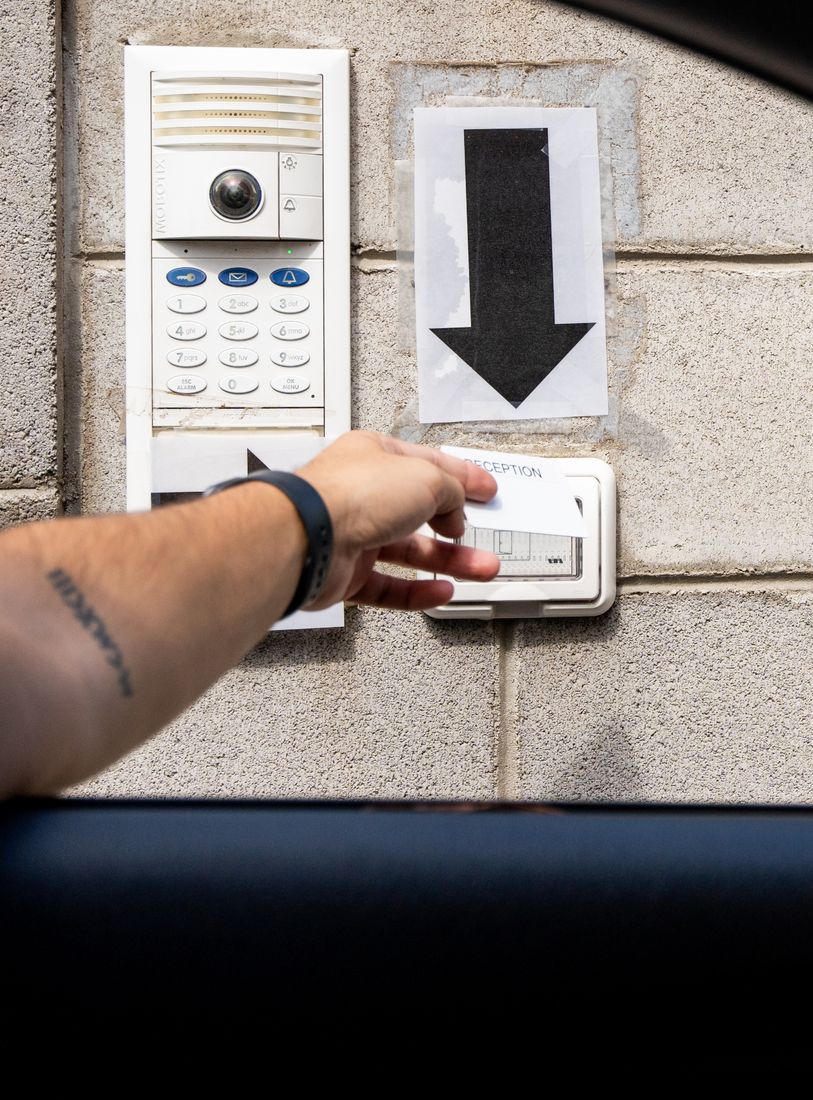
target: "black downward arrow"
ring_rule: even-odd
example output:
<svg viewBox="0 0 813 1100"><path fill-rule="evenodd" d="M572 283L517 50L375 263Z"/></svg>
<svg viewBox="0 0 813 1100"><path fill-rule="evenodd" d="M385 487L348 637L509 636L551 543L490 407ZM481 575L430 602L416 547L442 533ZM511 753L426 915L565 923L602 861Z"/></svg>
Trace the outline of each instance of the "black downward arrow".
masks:
<svg viewBox="0 0 813 1100"><path fill-rule="evenodd" d="M431 331L515 407L519 406L589 331L595 322L556 324L554 317L554 293L551 230L550 180L547 129L465 130L464 137L471 320L471 328L435 328Z"/></svg>

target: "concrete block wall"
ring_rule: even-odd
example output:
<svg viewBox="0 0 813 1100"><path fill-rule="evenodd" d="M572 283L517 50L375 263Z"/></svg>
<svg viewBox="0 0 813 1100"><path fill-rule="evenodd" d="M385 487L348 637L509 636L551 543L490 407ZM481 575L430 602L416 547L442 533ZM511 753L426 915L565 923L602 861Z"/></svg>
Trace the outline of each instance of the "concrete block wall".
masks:
<svg viewBox="0 0 813 1100"><path fill-rule="evenodd" d="M619 600L610 615L594 621L437 624L423 617L351 608L345 632L272 636L165 732L81 789L94 794L238 795L477 798L810 801L813 797L813 696L809 657L813 635L813 543L809 489L813 483L812 400L809 382L813 327L812 117L809 105L755 80L630 29L541 0L470 0L411 5L393 0L338 5L302 0L292 28L289 8L260 0L236 12L225 0L178 4L71 0L64 5L66 255L65 412L69 505L94 513L119 508L123 499L123 255L121 46L123 42L348 47L353 51L353 358L355 423L431 442L483 443L545 454L594 454L611 461L619 477ZM415 417L415 362L399 335L393 162L410 154L410 107L461 95L519 98L551 103L601 102L609 132L616 222L616 292L610 331L610 416L567 422L420 428Z"/></svg>
<svg viewBox="0 0 813 1100"><path fill-rule="evenodd" d="M3 198L0 225L0 527L55 514L60 508L61 442L59 417L60 377L60 304L58 292L61 155L60 119L61 83L58 41L59 13L54 5L37 0L0 0L0 146L0 194Z"/></svg>

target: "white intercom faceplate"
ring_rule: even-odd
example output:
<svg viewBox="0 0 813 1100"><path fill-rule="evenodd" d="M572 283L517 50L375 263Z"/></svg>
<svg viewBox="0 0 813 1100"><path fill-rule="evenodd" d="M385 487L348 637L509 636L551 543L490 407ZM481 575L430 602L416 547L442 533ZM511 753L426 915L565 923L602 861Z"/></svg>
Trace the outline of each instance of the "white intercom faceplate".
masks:
<svg viewBox="0 0 813 1100"><path fill-rule="evenodd" d="M558 461L581 508L588 534L580 538L468 527L461 543L498 553L502 561L500 573L494 581L487 583L454 581L455 590L451 603L428 612L432 617L485 619L592 616L604 613L614 603L616 588L616 486L614 473L609 465L597 459L561 457ZM432 574L420 573L421 578L430 578Z"/></svg>
<svg viewBox="0 0 813 1100"><path fill-rule="evenodd" d="M243 434L268 456L277 444L289 455L298 440L337 435L350 428L349 173L349 64L347 51L133 46L126 48L127 499L130 510L147 509L155 498L205 489L189 483L199 455L208 477L225 435L236 442ZM157 445L170 432L173 446ZM235 476L231 465L222 477Z"/></svg>

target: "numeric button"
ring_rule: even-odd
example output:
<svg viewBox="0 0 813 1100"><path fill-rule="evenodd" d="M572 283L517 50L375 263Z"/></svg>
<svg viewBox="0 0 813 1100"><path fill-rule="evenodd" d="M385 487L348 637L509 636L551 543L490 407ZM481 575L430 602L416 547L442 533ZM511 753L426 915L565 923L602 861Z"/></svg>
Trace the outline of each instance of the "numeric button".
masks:
<svg viewBox="0 0 813 1100"><path fill-rule="evenodd" d="M257 299L248 295L232 295L220 299L219 304L220 309L231 314L242 314L249 313L257 309L258 305Z"/></svg>
<svg viewBox="0 0 813 1100"><path fill-rule="evenodd" d="M247 340L256 337L258 330L257 326L248 322L231 322L220 325L219 332L221 337L228 340L241 341Z"/></svg>
<svg viewBox="0 0 813 1100"><path fill-rule="evenodd" d="M289 341L293 341L302 339L308 336L310 331L309 326L300 321L284 321L276 324L271 327L271 335L278 339Z"/></svg>
<svg viewBox="0 0 813 1100"><path fill-rule="evenodd" d="M220 351L218 358L221 364L231 367L239 368L251 366L257 363L259 357L257 352L249 349L241 349L243 348Z"/></svg>
<svg viewBox="0 0 813 1100"><path fill-rule="evenodd" d="M202 339L206 334L206 326L201 323L189 321L185 322L171 323L166 330L167 334L172 338L176 340L191 341Z"/></svg>
<svg viewBox="0 0 813 1100"><path fill-rule="evenodd" d="M200 312L206 308L206 300L198 295L181 295L167 300L166 305L172 312L180 314L192 314Z"/></svg>
<svg viewBox="0 0 813 1100"><path fill-rule="evenodd" d="M258 380L252 376L238 375L228 375L220 378L218 384L220 389L226 393L237 394L245 394L253 392L258 388L259 384Z"/></svg>
<svg viewBox="0 0 813 1100"><path fill-rule="evenodd" d="M276 312L288 314L295 314L303 312L308 309L310 304L309 299L303 296L295 295L285 295L272 298L271 303L272 309Z"/></svg>
<svg viewBox="0 0 813 1100"><path fill-rule="evenodd" d="M205 363L207 358L206 353L199 349L194 348L184 349L179 348L168 353L166 358L169 363L176 367L189 368L202 366Z"/></svg>
<svg viewBox="0 0 813 1100"><path fill-rule="evenodd" d="M296 349L275 349L271 354L271 361L277 365L287 367L299 367L308 363L310 359L310 355L307 351Z"/></svg>

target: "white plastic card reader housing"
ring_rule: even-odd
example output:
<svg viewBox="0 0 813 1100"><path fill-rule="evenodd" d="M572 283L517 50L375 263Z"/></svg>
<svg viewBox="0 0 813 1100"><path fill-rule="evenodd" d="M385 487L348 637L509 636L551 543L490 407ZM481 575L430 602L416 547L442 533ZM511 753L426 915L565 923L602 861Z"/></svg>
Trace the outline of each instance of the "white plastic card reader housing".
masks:
<svg viewBox="0 0 813 1100"><path fill-rule="evenodd" d="M559 462L580 505L587 527L587 537L579 538L468 528L461 543L497 552L503 563L497 579L487 583L453 581L455 590L450 604L427 611L430 616L441 619L486 619L597 616L608 610L614 601L616 590L616 481L611 467L602 461L590 458L559 458ZM424 580L434 574L418 573Z"/></svg>

